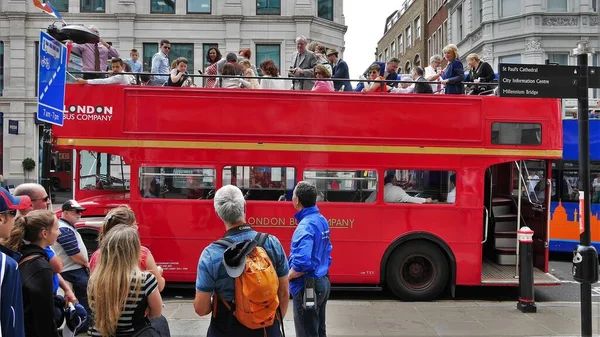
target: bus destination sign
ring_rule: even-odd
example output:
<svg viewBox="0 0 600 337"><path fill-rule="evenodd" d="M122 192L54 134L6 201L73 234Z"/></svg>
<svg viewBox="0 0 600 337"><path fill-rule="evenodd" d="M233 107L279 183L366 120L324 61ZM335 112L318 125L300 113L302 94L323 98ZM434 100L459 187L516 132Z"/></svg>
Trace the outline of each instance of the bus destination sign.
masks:
<svg viewBox="0 0 600 337"><path fill-rule="evenodd" d="M540 65L532 64L513 64L501 63L499 66L499 96L504 97L550 98L578 98L578 87L579 75L577 66Z"/></svg>

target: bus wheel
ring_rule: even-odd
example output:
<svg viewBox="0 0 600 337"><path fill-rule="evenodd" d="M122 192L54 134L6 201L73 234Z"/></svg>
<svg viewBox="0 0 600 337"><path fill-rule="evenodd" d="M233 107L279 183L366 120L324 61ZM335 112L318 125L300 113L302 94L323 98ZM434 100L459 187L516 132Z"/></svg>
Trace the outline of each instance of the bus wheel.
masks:
<svg viewBox="0 0 600 337"><path fill-rule="evenodd" d="M444 254L437 246L431 243L423 241L412 241L398 247L391 257L387 265L386 275L387 285L393 293L403 301L428 301L437 298L446 287L449 277L449 266Z"/></svg>
<svg viewBox="0 0 600 337"><path fill-rule="evenodd" d="M59 191L60 189L60 180L57 178L52 178L51 183L52 181L51 185L54 191Z"/></svg>

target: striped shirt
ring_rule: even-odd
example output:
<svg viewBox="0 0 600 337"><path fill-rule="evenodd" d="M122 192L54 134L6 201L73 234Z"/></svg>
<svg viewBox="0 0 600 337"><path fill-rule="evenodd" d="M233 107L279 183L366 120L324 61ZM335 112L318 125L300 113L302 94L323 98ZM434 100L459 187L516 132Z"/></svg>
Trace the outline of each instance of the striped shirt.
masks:
<svg viewBox="0 0 600 337"><path fill-rule="evenodd" d="M135 332L133 326L133 316L134 312L145 296L147 298L151 293L157 289L158 283L154 275L149 272L143 272L144 281L137 293L134 291L137 280L132 279L129 293L124 310L119 318L117 325L117 329L115 337L130 337ZM96 329L96 327L92 327L92 336L102 336ZM94 298L94 294L91 294L90 300L91 306L93 306Z"/></svg>
<svg viewBox="0 0 600 337"><path fill-rule="evenodd" d="M64 264L62 272L71 271L85 267L75 261L70 257L81 253L86 260L88 259L88 252L81 236L74 227L65 220L61 218L59 221L59 229L60 233L56 241L52 246L52 248L59 257L60 257Z"/></svg>

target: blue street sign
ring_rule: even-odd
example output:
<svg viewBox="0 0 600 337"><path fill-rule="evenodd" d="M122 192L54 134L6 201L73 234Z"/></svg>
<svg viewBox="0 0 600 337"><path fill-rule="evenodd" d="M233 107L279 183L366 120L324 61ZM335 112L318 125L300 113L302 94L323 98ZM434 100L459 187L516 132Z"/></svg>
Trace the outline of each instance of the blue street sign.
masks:
<svg viewBox="0 0 600 337"><path fill-rule="evenodd" d="M67 58L67 50L64 45L41 30L40 34L38 74L38 109L37 118L41 121L57 125L62 126L64 121L64 102L66 78Z"/></svg>

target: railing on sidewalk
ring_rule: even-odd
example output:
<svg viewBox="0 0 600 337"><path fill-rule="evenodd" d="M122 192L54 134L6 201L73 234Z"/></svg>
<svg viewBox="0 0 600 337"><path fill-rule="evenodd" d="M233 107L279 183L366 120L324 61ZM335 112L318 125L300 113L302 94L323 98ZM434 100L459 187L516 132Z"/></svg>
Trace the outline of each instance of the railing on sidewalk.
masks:
<svg viewBox="0 0 600 337"><path fill-rule="evenodd" d="M222 87L222 79L243 79L248 81L253 80L263 80L265 79L283 81L291 81L288 89L292 90L293 82L312 81L325 81L359 83L386 83L387 87L395 87L404 84L414 84L418 83L430 85L439 85L443 88L434 92L434 94L443 93L445 84L440 81L393 80L375 80L362 78L358 79L325 78L291 77L273 77L253 76L231 75L186 74L185 76L191 79L191 87L206 88L206 87L195 85L195 79L200 78L203 83L205 79L210 79L215 80L217 86L209 88L218 88ZM144 73L125 72L121 72L122 75L130 75L134 77L135 81L134 85L159 86L166 86L167 79L171 74L142 72ZM483 87L486 89L476 93L479 95L497 95L497 90L498 82L468 82L463 81L449 85L461 84L463 87L463 94L470 94L464 89ZM85 75L91 75L106 77L112 75L112 72L96 72L72 71L67 73L74 79L78 77L74 74ZM159 85L151 84L158 78L165 78L164 83ZM378 92L384 92L384 86L380 85ZM353 90L348 92L356 92L353 86Z"/></svg>

